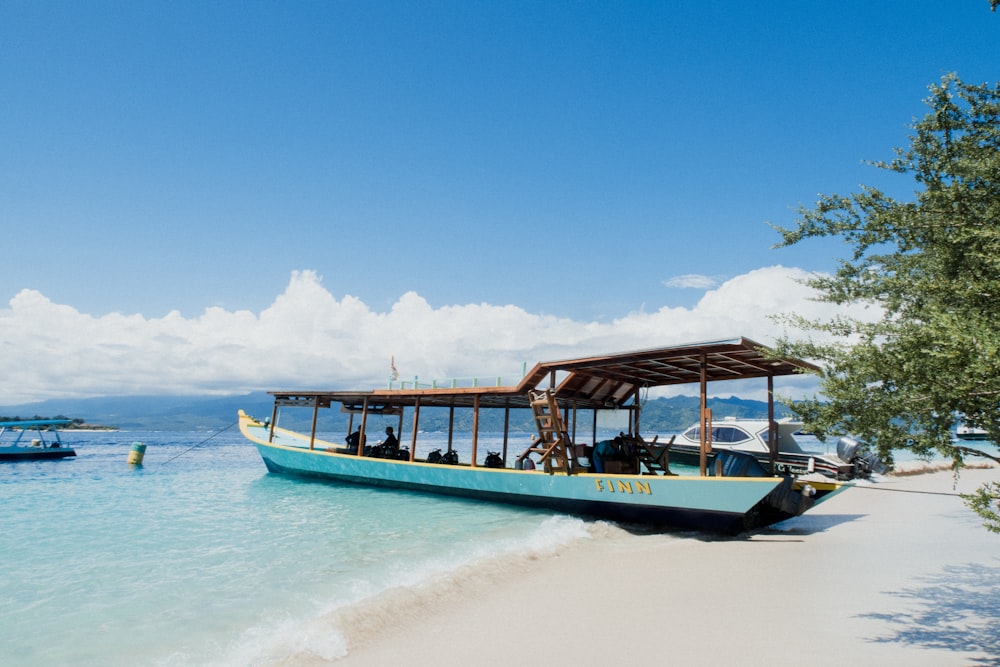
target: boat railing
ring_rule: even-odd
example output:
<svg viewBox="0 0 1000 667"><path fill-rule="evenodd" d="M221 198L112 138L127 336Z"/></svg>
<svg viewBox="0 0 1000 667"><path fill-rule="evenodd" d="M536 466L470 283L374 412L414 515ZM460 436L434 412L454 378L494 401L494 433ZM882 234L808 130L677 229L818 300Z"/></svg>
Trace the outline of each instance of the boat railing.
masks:
<svg viewBox="0 0 1000 667"><path fill-rule="evenodd" d="M37 419L33 420L14 420L0 421L0 439L9 431L17 433L13 441L8 443L8 446L16 446L20 445L26 434L32 433L36 436L30 439L30 445L44 449L62 447L62 442L57 427L73 423L71 419Z"/></svg>
<svg viewBox="0 0 1000 667"><path fill-rule="evenodd" d="M387 389L392 390L397 389L401 390L412 389L430 389L492 387L516 386L524 378L524 371L520 374L513 374L501 375L456 377L445 379L433 379L429 381L421 381L418 375L409 380L401 380L390 377L387 382Z"/></svg>

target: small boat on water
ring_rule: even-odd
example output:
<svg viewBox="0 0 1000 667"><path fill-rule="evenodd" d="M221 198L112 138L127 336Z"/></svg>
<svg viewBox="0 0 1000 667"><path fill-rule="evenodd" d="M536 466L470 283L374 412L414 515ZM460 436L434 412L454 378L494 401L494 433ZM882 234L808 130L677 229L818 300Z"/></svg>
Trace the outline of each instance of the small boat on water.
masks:
<svg viewBox="0 0 1000 667"><path fill-rule="evenodd" d="M76 456L75 450L63 445L57 427L73 423L71 419L39 419L34 420L0 421L0 461L12 461L58 459ZM6 435L16 433L15 437L7 437L8 442L4 441Z"/></svg>
<svg viewBox="0 0 1000 667"><path fill-rule="evenodd" d="M872 473L884 474L889 469L859 441L845 436L838 440L836 454L804 450L794 435L803 428L803 423L787 420L778 420L772 427L766 419L744 419L727 417L721 420L713 420L707 435L713 451L736 451L749 453L765 466L771 459L770 433L777 439L777 453L774 463L774 470L779 473L801 476L815 473L841 481L870 477ZM695 424L679 435L671 446L671 459L681 463L696 464L701 450L701 425Z"/></svg>
<svg viewBox="0 0 1000 667"><path fill-rule="evenodd" d="M484 501L509 503L651 525L734 533L756 529L800 514L851 485L831 480L804 480L744 452L713 450L708 440L702 442L697 469L681 473L671 469L671 446L641 436L641 395L651 388L687 383L700 385L702 414L706 416L707 382L766 378L770 397L774 378L816 368L801 360L773 358L755 341L741 338L536 364L516 385L491 387L419 386L354 391L271 391L274 403L270 419L253 418L240 410L238 423L244 436L255 444L269 472L327 480L451 495ZM421 412L447 410L449 427L447 452L427 451L418 456ZM503 419L503 451L480 452L478 445L479 424L485 411L498 411ZM335 406L348 415L345 438L321 439L317 436L318 412ZM526 450L508 451L511 413L531 417L538 432ZM364 438L370 417L398 419L399 443L394 433L390 444L368 445ZM628 419L628 428L618 438L598 440L598 420L611 410ZM311 410L311 429L297 431L278 426L283 412L289 409ZM456 461L454 437L470 439L471 461ZM461 434L454 424L457 410L472 429ZM589 437L576 427L590 416ZM402 434L408 424L411 435Z"/></svg>
<svg viewBox="0 0 1000 667"><path fill-rule="evenodd" d="M956 427L956 436L959 440L970 441L984 441L989 440L989 433L984 429L970 426L963 422Z"/></svg>

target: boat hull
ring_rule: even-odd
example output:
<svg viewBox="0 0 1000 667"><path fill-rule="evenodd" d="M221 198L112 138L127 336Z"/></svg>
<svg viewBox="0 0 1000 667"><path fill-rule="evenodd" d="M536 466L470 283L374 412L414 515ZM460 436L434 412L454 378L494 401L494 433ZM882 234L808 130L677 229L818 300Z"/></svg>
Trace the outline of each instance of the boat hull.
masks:
<svg viewBox="0 0 1000 667"><path fill-rule="evenodd" d="M966 428L964 429L959 429L956 434L957 438L964 441L985 441L989 440L989 433L982 429Z"/></svg>
<svg viewBox="0 0 1000 667"><path fill-rule="evenodd" d="M241 414L240 429L255 444L269 472L370 486L401 489L554 510L569 513L660 526L737 534L800 514L814 499L788 490L790 479L770 477L744 478L549 473L462 465L455 466L364 457L328 451L329 444L316 440L311 447L307 436L280 429L270 430L263 424ZM783 496L794 496L791 503L775 503L772 494L781 491Z"/></svg>
<svg viewBox="0 0 1000 667"><path fill-rule="evenodd" d="M33 447L12 446L10 447L0 447L0 461L48 460L75 457L76 453L72 448L60 447L51 447L47 448Z"/></svg>
<svg viewBox="0 0 1000 667"><path fill-rule="evenodd" d="M836 480L849 480L855 477L855 467L849 464L833 463L822 457L808 454L796 454L781 452L775 464L777 474L804 475L812 473L818 473ZM700 458L700 448L682 444L673 444L670 449L669 456L670 462L682 465L699 466ZM760 463L765 466L770 466L770 457L766 454L759 454L755 452L748 452ZM720 447L707 456L707 462L711 466L715 458L715 451L723 451ZM732 451L742 451L734 447Z"/></svg>

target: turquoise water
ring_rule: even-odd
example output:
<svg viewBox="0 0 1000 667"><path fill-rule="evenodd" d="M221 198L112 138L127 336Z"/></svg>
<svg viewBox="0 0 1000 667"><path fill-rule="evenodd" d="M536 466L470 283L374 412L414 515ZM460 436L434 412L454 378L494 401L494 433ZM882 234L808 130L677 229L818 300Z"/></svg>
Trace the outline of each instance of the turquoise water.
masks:
<svg viewBox="0 0 1000 667"><path fill-rule="evenodd" d="M592 537L597 524L551 513L412 493L292 479L268 474L257 452L234 428L219 434L182 432L65 433L62 441L77 450L77 459L0 464L0 504L3 520L0 536L0 665L269 665L308 655L330 660L347 654L352 623L391 624L394 602L382 593L492 572L498 577L515 576L520 560ZM128 466L126 459L134 441L148 444L143 467ZM480 438L480 455L502 448L499 435ZM448 446L443 436L431 436L419 451ZM511 453L529 442L528 436L512 436ZM469 459L468 444L457 443L463 462Z"/></svg>
<svg viewBox="0 0 1000 667"><path fill-rule="evenodd" d="M0 665L268 665L298 653L332 659L348 652L337 612L368 604L389 588L413 587L478 563L492 563L588 538L588 524L578 519L530 510L402 492L297 480L268 474L256 450L234 428L221 434L156 432L66 433L63 442L77 449L77 459L0 464L0 506L3 512L0 555ZM134 440L148 444L143 467L128 466L126 459Z"/></svg>

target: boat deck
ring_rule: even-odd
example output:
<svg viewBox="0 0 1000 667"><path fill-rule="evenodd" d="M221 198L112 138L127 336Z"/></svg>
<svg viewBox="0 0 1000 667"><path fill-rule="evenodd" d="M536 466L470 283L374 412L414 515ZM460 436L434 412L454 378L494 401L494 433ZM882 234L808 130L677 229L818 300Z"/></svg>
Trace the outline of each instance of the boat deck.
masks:
<svg viewBox="0 0 1000 667"><path fill-rule="evenodd" d="M770 397L774 376L817 370L807 362L776 358L756 342L741 338L727 340L536 364L516 385L487 387L402 387L359 391L272 391L274 403L270 420L253 419L241 413L241 430L257 447L269 471L343 482L392 487L543 507L612 518L739 531L799 514L842 487L834 483L817 486L800 483L790 476L773 474L750 455L732 452L712 452L710 440L702 443L698 470L673 468L669 443L641 437L643 393L657 386L698 383L703 423L712 423L705 405L708 381L766 378ZM437 463L421 445L421 413L430 409L447 411L447 451ZM480 451L480 418L484 410L503 411L503 453ZM538 434L527 447L508 447L510 411L528 409ZM353 448L320 437L318 411L336 406L346 438L358 443ZM609 410L628 422L616 438L598 440L598 414ZM310 429L299 432L278 425L283 411L302 407L312 413ZM460 430L469 437L468 461L448 464L455 451L453 436ZM368 444L375 422L391 421L392 444ZM578 427L585 414L592 417L590 433ZM773 423L773 404L769 402L769 423ZM460 413L461 428L456 427L456 413Z"/></svg>

